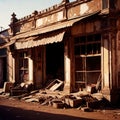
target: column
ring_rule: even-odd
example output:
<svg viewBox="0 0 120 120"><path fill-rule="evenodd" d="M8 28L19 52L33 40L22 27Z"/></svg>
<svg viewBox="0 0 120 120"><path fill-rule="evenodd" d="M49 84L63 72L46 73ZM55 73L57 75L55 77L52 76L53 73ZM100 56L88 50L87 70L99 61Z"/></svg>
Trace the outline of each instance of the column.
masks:
<svg viewBox="0 0 120 120"><path fill-rule="evenodd" d="M71 69L70 71L71 66L71 62L69 52L69 41L65 41L65 42L64 46L65 44L64 49L64 74L65 78L64 83L64 92L69 93L71 92L71 76L70 78L71 74Z"/></svg>
<svg viewBox="0 0 120 120"><path fill-rule="evenodd" d="M29 82L32 83L33 83L33 61L30 57L29 59Z"/></svg>
<svg viewBox="0 0 120 120"><path fill-rule="evenodd" d="M118 68L117 63L118 65L117 54L117 50L116 37L116 33L113 31L109 31L111 32L106 33L107 35L104 34L102 38L103 38L102 41L103 41L102 48L102 77L103 75L102 80L102 92L105 98L112 103L115 104L118 102L119 97L119 93L118 78L117 79L118 73Z"/></svg>
<svg viewBox="0 0 120 120"><path fill-rule="evenodd" d="M15 59L13 54L12 56L12 53L8 51L7 56L8 56L7 59L7 81L10 82L14 83L15 81Z"/></svg>
<svg viewBox="0 0 120 120"><path fill-rule="evenodd" d="M33 60L31 56L32 56L32 49L30 49L28 53L29 53L28 63L29 75L29 79L28 79L30 83L33 83Z"/></svg>

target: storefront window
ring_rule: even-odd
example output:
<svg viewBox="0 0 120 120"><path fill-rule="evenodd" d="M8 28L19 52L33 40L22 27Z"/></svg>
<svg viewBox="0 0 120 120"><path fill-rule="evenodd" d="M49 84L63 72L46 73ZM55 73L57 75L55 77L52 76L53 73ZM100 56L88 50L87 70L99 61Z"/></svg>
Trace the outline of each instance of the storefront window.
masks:
<svg viewBox="0 0 120 120"><path fill-rule="evenodd" d="M84 36L80 37L75 38L75 51L75 55L85 55L100 54L101 53L100 49L101 45L101 36L98 34L94 35L91 35L86 37L85 35L84 38L84 43L83 41L83 37ZM76 42L77 41L79 40L79 42Z"/></svg>
<svg viewBox="0 0 120 120"><path fill-rule="evenodd" d="M80 37L76 37L74 41L75 57L75 79L77 83L82 82L83 84L83 82L87 84L96 84L100 74L101 74L101 35L99 34L95 34L93 35L84 36Z"/></svg>

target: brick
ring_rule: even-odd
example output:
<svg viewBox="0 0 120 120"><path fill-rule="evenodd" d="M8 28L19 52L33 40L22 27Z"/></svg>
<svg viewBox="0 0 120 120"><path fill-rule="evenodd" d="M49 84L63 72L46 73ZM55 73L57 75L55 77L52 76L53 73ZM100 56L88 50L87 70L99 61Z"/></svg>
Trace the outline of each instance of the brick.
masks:
<svg viewBox="0 0 120 120"><path fill-rule="evenodd" d="M82 107L81 110L85 112L92 112L94 110L88 107Z"/></svg>
<svg viewBox="0 0 120 120"><path fill-rule="evenodd" d="M87 107L91 108L95 108L94 109L99 107L99 101L93 101L91 102L86 102L87 106Z"/></svg>
<svg viewBox="0 0 120 120"><path fill-rule="evenodd" d="M71 107L79 107L82 103L82 98L77 99L73 99L67 98L65 99L65 103Z"/></svg>
<svg viewBox="0 0 120 120"><path fill-rule="evenodd" d="M59 101L54 101L53 103L53 107L56 108L64 108L64 103L60 102L62 101L57 102Z"/></svg>

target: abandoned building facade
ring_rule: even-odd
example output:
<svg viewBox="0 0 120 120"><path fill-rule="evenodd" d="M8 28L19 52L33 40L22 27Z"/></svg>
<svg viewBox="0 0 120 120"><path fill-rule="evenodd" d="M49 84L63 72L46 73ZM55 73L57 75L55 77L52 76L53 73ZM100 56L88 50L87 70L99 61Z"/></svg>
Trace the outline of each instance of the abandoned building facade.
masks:
<svg viewBox="0 0 120 120"><path fill-rule="evenodd" d="M6 83L7 79L6 76L7 70L7 64L6 66L7 58L7 48L5 46L7 41L8 40L4 41L6 40L3 40L2 35L4 36L8 36L8 30L2 30L0 33L1 36L0 41L0 45L2 45L2 47L0 49L0 87L3 87L5 81Z"/></svg>
<svg viewBox="0 0 120 120"><path fill-rule="evenodd" d="M8 56L7 63L8 61L7 80L14 83L28 82L33 83L35 89L42 88L47 81L51 79L61 79L64 83L63 91L68 92L68 93L77 91L82 90L87 86L96 84L95 85L100 88L100 90L105 97L110 101L114 103L120 98L119 94L120 90L120 0L78 0L71 2L68 0L62 0L61 3L39 12L35 10L32 14L21 19L17 19L17 18L14 12L12 15L9 32L11 37L10 38L11 44L7 52Z"/></svg>

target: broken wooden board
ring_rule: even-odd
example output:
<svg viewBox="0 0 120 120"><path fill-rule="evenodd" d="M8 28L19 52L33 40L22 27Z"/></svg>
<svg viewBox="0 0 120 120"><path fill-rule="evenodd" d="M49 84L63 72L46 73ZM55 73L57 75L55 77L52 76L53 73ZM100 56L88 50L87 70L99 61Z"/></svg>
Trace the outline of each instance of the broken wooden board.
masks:
<svg viewBox="0 0 120 120"><path fill-rule="evenodd" d="M53 91L57 90L60 86L64 85L63 84L63 81L59 80L60 79L56 79L54 80L45 88L50 90Z"/></svg>

